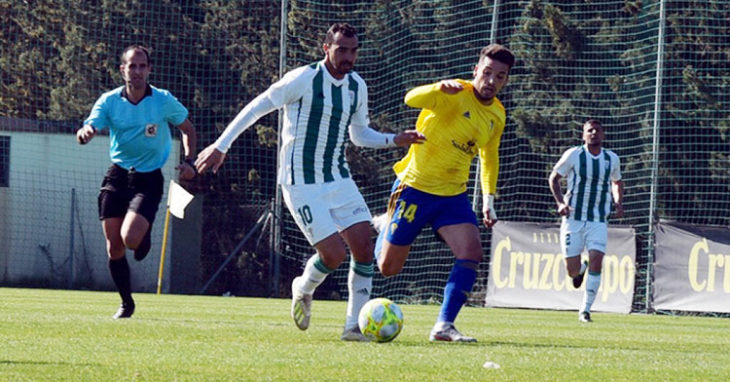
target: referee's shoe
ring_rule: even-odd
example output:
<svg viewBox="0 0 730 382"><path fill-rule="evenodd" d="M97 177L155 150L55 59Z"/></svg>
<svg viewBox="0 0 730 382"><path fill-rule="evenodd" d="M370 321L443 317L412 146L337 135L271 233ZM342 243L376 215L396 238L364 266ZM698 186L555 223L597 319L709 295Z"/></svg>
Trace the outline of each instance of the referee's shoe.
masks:
<svg viewBox="0 0 730 382"><path fill-rule="evenodd" d="M128 318L132 316L135 310L135 305L133 301L129 303L122 303L113 317L115 319L117 319Z"/></svg>

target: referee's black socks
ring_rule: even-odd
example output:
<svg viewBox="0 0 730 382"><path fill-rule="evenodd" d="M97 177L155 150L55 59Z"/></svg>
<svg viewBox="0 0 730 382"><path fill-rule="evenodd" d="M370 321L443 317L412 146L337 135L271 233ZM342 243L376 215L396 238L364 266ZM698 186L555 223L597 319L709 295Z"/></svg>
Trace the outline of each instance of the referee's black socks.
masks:
<svg viewBox="0 0 730 382"><path fill-rule="evenodd" d="M108 266L113 280L121 297L123 304L132 305L134 304L131 293L130 271L126 256L122 257L122 258L114 260L108 258Z"/></svg>

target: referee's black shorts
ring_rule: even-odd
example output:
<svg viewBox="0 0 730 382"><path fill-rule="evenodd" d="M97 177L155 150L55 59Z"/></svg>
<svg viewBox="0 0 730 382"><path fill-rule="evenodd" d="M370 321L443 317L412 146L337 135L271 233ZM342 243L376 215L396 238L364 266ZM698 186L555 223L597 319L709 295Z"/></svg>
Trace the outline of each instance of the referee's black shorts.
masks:
<svg viewBox="0 0 730 382"><path fill-rule="evenodd" d="M128 211L134 211L144 216L151 225L154 221L163 193L164 178L160 169L146 173L137 172L132 169L128 171L113 163L108 170L103 180L98 198L99 219L103 220L107 218L124 217Z"/></svg>

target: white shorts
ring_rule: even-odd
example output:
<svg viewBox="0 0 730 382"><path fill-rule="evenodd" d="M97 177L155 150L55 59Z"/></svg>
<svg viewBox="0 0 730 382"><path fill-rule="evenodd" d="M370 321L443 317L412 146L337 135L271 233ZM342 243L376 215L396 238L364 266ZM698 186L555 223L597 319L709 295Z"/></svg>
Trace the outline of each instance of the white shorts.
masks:
<svg viewBox="0 0 730 382"><path fill-rule="evenodd" d="M353 180L350 178L322 184L288 185L282 185L282 193L283 199L301 231L312 246L335 233L343 230L359 222L370 222L372 217L365 201Z"/></svg>
<svg viewBox="0 0 730 382"><path fill-rule="evenodd" d="M605 254L607 239L607 223L602 222L579 221L563 217L561 225L560 234L561 248L566 258L578 256L583 252L584 248L589 251L594 250L599 251Z"/></svg>

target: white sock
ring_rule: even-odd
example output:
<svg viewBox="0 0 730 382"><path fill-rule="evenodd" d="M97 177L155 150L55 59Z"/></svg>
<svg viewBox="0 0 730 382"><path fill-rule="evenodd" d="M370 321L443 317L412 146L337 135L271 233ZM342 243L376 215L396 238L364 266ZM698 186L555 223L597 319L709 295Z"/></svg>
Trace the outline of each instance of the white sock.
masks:
<svg viewBox="0 0 730 382"><path fill-rule="evenodd" d="M346 320L344 328L349 329L358 325L358 317L361 309L370 299L372 288L372 276L374 271L374 267L372 263L368 264L357 262L351 259L348 275L348 299Z"/></svg>
<svg viewBox="0 0 730 382"><path fill-rule="evenodd" d="M596 273L589 272L587 276L586 287L582 304L580 312L590 312L591 307L595 299L600 285L601 279L601 273L594 274Z"/></svg>
<svg viewBox="0 0 730 382"><path fill-rule="evenodd" d="M313 294L315 289L320 285L333 270L327 268L321 260L319 254L315 253L307 262L304 270L299 281L298 287L301 292L309 295Z"/></svg>

